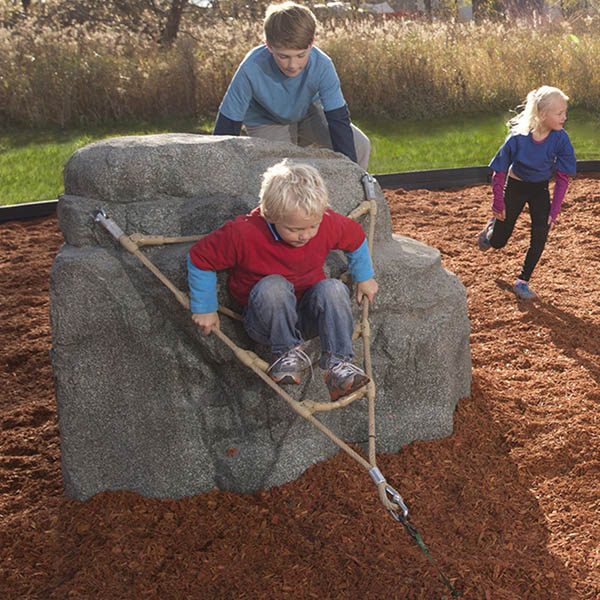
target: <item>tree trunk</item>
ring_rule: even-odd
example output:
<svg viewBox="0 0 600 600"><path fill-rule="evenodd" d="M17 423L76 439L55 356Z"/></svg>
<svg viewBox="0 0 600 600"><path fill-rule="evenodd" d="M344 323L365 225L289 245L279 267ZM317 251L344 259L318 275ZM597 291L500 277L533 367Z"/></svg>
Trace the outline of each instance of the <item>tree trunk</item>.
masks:
<svg viewBox="0 0 600 600"><path fill-rule="evenodd" d="M433 18L432 4L432 0L424 0L424 2L425 12L429 21L431 22Z"/></svg>
<svg viewBox="0 0 600 600"><path fill-rule="evenodd" d="M172 44L178 35L180 25L183 11L188 4L188 0L172 0L165 25L161 32L160 39L161 44L168 46Z"/></svg>

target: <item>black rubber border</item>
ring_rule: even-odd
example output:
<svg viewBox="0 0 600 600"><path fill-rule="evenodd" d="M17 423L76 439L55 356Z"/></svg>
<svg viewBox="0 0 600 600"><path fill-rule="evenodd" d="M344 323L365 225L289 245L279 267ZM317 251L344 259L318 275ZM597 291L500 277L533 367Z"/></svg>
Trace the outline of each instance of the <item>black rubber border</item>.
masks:
<svg viewBox="0 0 600 600"><path fill-rule="evenodd" d="M491 170L487 167L468 167L464 168L442 169L433 170L408 172L394 174L374 175L382 188L393 189L397 188L412 189L427 189L431 190L442 189L448 189L488 183L491 178ZM600 172L600 160L577 161L577 173L585 173Z"/></svg>
<svg viewBox="0 0 600 600"><path fill-rule="evenodd" d="M416 189L427 189L432 190L457 188L486 183L490 181L490 171L488 167L473 167L419 171L390 174L374 175L382 188L391 189L401 188L409 190ZM54 214L56 210L57 200L48 200L39 202L0 206L0 222L38 218ZM585 161L577 161L577 173L583 173L600 172L600 160L589 160Z"/></svg>
<svg viewBox="0 0 600 600"><path fill-rule="evenodd" d="M58 200L48 200L39 202L16 204L14 205L0 206L0 222L15 220L21 220L30 219L47 216L55 213Z"/></svg>

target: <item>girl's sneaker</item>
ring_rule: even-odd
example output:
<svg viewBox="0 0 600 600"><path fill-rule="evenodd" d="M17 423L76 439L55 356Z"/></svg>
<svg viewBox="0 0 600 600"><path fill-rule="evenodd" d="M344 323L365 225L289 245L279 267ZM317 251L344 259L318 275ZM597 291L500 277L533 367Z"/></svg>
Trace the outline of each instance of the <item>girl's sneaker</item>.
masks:
<svg viewBox="0 0 600 600"><path fill-rule="evenodd" d="M496 217L492 217L489 221L485 227L480 233L478 237L478 246L481 251L487 251L491 246L490 239L492 235L494 225L496 221Z"/></svg>
<svg viewBox="0 0 600 600"><path fill-rule="evenodd" d="M531 300L537 297L537 296L529 287L528 283L524 281L517 280L513 288L516 295L520 298L526 300Z"/></svg>

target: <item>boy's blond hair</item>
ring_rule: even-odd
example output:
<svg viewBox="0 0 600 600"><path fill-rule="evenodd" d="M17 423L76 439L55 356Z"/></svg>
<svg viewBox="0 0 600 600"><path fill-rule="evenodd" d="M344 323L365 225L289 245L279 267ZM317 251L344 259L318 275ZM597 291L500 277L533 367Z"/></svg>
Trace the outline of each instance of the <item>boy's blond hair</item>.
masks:
<svg viewBox="0 0 600 600"><path fill-rule="evenodd" d="M293 50L302 50L307 48L313 43L317 24L317 20L310 9L294 2L289 1L279 4L272 4L267 7L264 22L264 28L265 40L269 46Z"/></svg>
<svg viewBox="0 0 600 600"><path fill-rule="evenodd" d="M328 193L325 183L316 168L306 164L293 164L286 159L272 166L264 173L260 193L260 205L261 215L270 222L274 223L282 221L291 214L299 212L303 213L308 217L317 217L322 215L328 207Z"/></svg>

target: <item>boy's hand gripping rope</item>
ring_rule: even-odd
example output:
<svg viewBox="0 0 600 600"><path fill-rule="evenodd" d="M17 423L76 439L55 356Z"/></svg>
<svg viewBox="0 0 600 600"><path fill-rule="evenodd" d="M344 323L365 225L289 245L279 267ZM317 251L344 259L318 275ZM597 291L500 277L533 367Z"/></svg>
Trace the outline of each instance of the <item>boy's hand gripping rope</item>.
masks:
<svg viewBox="0 0 600 600"><path fill-rule="evenodd" d="M318 403L302 403L297 401L285 391L266 374L268 365L254 353L243 349L236 345L228 336L218 329L213 332L221 341L231 349L240 362L252 370L270 387L289 404L291 408L311 423L331 440L360 464L367 469L378 490L381 502L393 518L402 524L437 571L440 579L456 598L458 594L430 554L418 531L408 520L408 508L401 496L386 480L376 464L375 433L375 386L372 374L370 347L370 328L368 319L369 301L365 296L362 302L362 316L360 335L363 339L365 371L370 380L366 387L369 415L369 462L337 436L312 414ZM140 250L140 246L170 243L188 243L196 240L203 236L195 236L176 238L169 238L162 236L144 236L136 233L128 235L100 208L94 214L94 221L104 227L109 234L127 250L138 258L174 295L184 308L189 309L189 298L170 281ZM366 213L370 215L368 238L369 251L373 256L373 246L375 218L377 212L375 178L367 173L361 179L365 194L366 201L349 214L350 218L357 219ZM234 318L240 318L237 314L224 307L219 307L219 312ZM351 395L364 398L365 387ZM342 407L348 403L342 400L332 404Z"/></svg>

